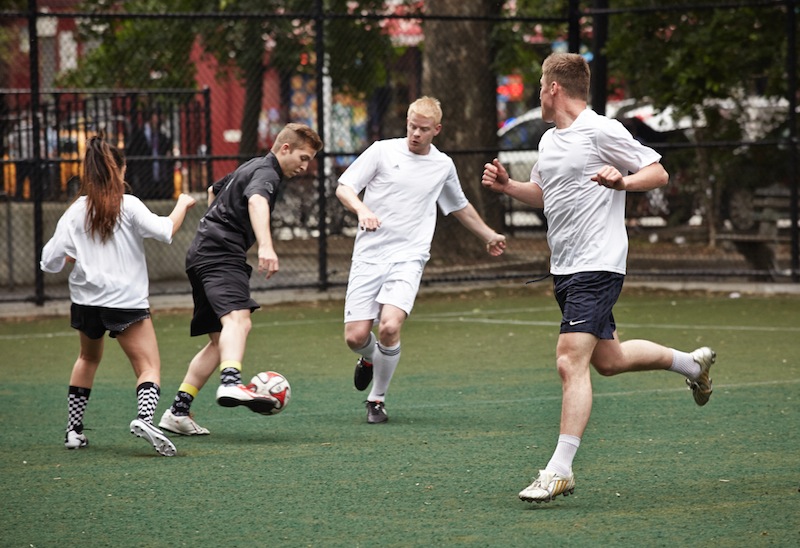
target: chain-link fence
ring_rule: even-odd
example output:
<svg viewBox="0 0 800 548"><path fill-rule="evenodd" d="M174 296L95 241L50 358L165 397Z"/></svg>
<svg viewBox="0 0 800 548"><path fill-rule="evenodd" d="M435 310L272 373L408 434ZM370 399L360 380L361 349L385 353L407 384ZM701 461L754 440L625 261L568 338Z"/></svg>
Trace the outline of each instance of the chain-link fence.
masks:
<svg viewBox="0 0 800 548"><path fill-rule="evenodd" d="M794 0L701 4L681 1L647 8L634 1L604 2L363 0L186 2L165 0L156 14L150 1L11 1L0 15L0 217L5 235L0 241L0 285L7 300L66 298L66 274L44 277L37 267L40 249L76 192L85 139L102 130L127 153L130 190L157 212L168 214L179 192L191 192L204 202L206 187L245 160L268 151L278 131L288 122L303 122L318 130L326 142L310 175L289 182L273 214L273 232L282 272L268 282L254 276L254 288L325 287L346 283L356 221L333 196L339 174L375 139L404 136L407 104L425 93L441 99L445 115L436 145L454 158L467 196L491 225L509 235L509 251L497 260L481 255L482 245L456 223L441 219L424 282L533 277L549 268L542 214L480 189L482 165L497 155L517 179L527 180L541 134L548 128L537 106L541 62L551 51L577 51L589 58L593 73L592 108L621 120L635 136L661 152L672 181L665 191L628 195L631 275L694 277L742 277L797 281L797 4ZM171 246L147 243L152 294L188 291L182 261L202 209L197 207Z"/></svg>

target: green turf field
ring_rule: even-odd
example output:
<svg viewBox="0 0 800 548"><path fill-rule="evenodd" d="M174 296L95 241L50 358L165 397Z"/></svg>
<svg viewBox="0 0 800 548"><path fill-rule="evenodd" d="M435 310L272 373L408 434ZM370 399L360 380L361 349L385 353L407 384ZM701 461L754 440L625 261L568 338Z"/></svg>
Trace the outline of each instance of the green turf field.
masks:
<svg viewBox="0 0 800 548"><path fill-rule="evenodd" d="M403 355L387 401L390 423L366 425L362 394L351 386L355 357L342 342L341 303L279 305L256 312L245 361L245 376L271 368L288 376L294 395L285 413L271 417L215 406L213 385L201 392L193 408L199 423L211 429L211 437L173 437L179 456L164 459L126 429L136 410L134 376L117 343L109 339L85 420L90 447L71 452L63 448L68 377L77 351L77 336L65 319L0 323L3 383L0 387L0 545L5 547L96 546L555 546L800 546L800 297L729 297L725 294L676 294L626 289L615 311L621 339L648 338L687 350L710 344L719 354L712 372L715 391L707 407L696 407L680 376L662 371L603 378L596 374L594 413L575 462L575 495L537 506L519 501L516 495L548 461L558 434L560 387L553 360L559 314L546 283L534 288L485 290L421 297L403 332ZM156 418L169 406L191 356L205 340L188 338L188 315L154 312L162 358L162 400Z"/></svg>

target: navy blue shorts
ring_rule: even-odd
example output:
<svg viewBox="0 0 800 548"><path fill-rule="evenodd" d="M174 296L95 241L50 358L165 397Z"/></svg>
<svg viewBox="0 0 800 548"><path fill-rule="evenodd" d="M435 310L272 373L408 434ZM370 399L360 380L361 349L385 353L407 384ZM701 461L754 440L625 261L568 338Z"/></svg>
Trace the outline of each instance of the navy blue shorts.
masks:
<svg viewBox="0 0 800 548"><path fill-rule="evenodd" d="M139 322L151 317L150 309L119 309L103 307L81 305L72 303L70 312L71 320L71 326L83 333L89 338L95 340L102 338L106 331L109 331L110 337L114 338L132 324Z"/></svg>
<svg viewBox="0 0 800 548"><path fill-rule="evenodd" d="M220 318L233 311L248 309L252 312L261 306L250 297L250 276L253 268L245 262L240 264L222 263L207 264L202 266L188 268L187 274L192 287L194 311L190 329L191 336L222 332L222 325Z"/></svg>
<svg viewBox="0 0 800 548"><path fill-rule="evenodd" d="M621 273L602 272L583 272L570 275L562 275L554 276L554 292L562 313L560 333L590 333L601 339L612 339L616 327L612 309L618 299L622 289L624 277Z"/></svg>

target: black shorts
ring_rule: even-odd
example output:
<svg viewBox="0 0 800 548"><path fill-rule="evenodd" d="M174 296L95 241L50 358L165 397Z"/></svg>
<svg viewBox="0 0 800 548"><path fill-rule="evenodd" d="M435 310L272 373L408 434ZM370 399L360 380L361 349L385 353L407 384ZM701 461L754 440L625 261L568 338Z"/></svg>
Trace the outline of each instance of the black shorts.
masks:
<svg viewBox="0 0 800 548"><path fill-rule="evenodd" d="M261 306L250 297L250 276L253 268L245 262L238 264L228 262L202 265L187 269L187 275L192 287L194 306L194 311L190 329L191 336L220 332L222 328L220 318L233 311L248 309L252 312Z"/></svg>
<svg viewBox="0 0 800 548"><path fill-rule="evenodd" d="M71 303L71 326L83 333L89 338L95 340L102 338L106 331L109 331L110 337L114 338L132 324L139 322L151 317L150 309L121 309L93 306L88 306Z"/></svg>
<svg viewBox="0 0 800 548"><path fill-rule="evenodd" d="M591 333L601 339L612 339L616 327L612 310L620 295L624 280L624 275L616 273L602 272L585 272L568 275L554 275L554 292L562 313L560 333Z"/></svg>

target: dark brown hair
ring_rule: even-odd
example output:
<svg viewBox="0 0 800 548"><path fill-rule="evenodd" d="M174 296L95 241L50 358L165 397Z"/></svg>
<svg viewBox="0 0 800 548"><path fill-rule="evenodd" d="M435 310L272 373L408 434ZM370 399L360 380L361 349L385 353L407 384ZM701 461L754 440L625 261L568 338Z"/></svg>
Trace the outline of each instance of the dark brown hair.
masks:
<svg viewBox="0 0 800 548"><path fill-rule="evenodd" d="M111 238L120 216L122 201L126 186L123 177L123 170L125 166L125 159L123 153L116 147L108 143L103 132L96 136L89 138L86 144L86 151L83 164L83 174L80 195L86 195L87 201L86 228L92 236L99 235L100 239L104 242Z"/></svg>

